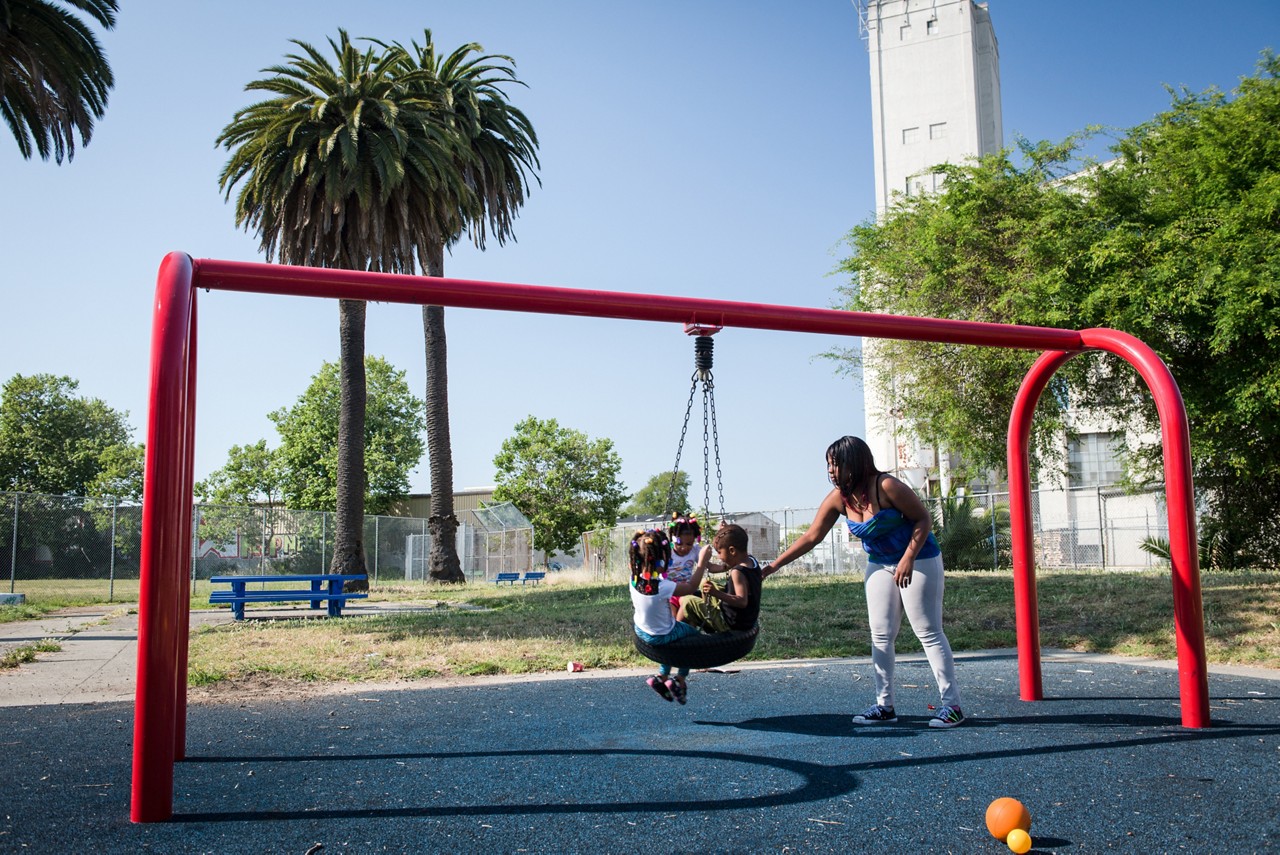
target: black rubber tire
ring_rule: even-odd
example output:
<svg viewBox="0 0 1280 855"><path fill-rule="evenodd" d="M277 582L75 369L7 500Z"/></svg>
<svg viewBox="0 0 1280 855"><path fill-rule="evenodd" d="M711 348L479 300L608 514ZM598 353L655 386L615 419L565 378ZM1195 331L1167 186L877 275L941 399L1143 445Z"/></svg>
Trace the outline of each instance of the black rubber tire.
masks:
<svg viewBox="0 0 1280 855"><path fill-rule="evenodd" d="M759 631L758 623L749 630L718 633L700 633L694 636L689 636L664 645L651 645L632 632L637 652L658 663L678 668L703 669L716 667L733 662L749 654L754 647Z"/></svg>

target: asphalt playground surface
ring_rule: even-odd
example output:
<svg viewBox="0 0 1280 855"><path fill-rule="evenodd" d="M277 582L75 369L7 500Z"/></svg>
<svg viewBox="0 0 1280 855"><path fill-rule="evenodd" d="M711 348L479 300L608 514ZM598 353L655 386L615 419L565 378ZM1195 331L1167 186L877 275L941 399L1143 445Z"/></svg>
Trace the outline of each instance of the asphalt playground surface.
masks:
<svg viewBox="0 0 1280 855"><path fill-rule="evenodd" d="M691 676L688 706L665 702L643 684L641 670L355 687L304 698L233 695L189 707L187 759L176 766L173 821L141 825L129 822L136 618L107 609L76 617L0 626L0 650L30 638L63 637L63 651L0 673L0 852L115 852L304 853L403 851L578 853L753 852L1008 853L985 829L984 810L998 796L1018 797L1031 811L1034 852L1268 852L1280 848L1280 672L1244 669L1214 670L1210 677L1212 727L1193 731L1180 726L1177 675L1170 664L1045 651L1043 702L1020 702L1014 651L959 654L957 670L969 721L950 731L926 726L936 691L923 657L899 657L898 724L858 728L849 717L873 701L870 664L864 659L753 663ZM193 619L226 620L226 612L195 615Z"/></svg>

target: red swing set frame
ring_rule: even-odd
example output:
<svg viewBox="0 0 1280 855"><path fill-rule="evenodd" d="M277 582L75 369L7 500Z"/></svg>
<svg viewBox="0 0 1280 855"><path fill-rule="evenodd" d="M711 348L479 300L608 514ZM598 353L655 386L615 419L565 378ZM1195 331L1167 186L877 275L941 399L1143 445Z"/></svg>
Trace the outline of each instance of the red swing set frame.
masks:
<svg viewBox="0 0 1280 855"><path fill-rule="evenodd" d="M166 255L159 269L153 316L140 569L138 656L130 819L136 822L164 821L172 816L174 762L185 757L187 665L197 352L196 289L218 290L677 323L699 327L732 327L952 343L1045 351L1027 373L1013 406L1008 435L1008 464L1020 698L1025 701L1043 700L1031 518L1028 445L1035 404L1056 370L1081 351L1100 350L1121 356L1137 370L1153 394L1161 424L1170 545L1182 726L1208 728L1210 720L1188 425L1181 394L1168 368L1149 346L1130 335L1111 329L1071 330L884 315L753 303L200 259L176 252Z"/></svg>

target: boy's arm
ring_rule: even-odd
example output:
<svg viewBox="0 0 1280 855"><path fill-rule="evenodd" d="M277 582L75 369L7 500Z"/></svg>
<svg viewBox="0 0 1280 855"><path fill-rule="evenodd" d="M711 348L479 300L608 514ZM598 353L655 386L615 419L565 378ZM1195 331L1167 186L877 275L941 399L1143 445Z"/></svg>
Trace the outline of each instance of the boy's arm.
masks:
<svg viewBox="0 0 1280 855"><path fill-rule="evenodd" d="M709 583L703 585L703 592L736 609L746 609L749 604L749 588L745 574L737 567L730 569L730 575L736 594L729 594L726 589L719 588Z"/></svg>

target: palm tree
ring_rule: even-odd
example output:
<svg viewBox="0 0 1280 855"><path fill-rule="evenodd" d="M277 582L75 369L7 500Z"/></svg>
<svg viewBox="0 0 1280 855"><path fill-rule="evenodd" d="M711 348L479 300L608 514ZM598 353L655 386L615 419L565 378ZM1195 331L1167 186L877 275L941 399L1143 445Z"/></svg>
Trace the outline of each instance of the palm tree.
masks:
<svg viewBox="0 0 1280 855"><path fill-rule="evenodd" d="M1008 565L1011 558L1011 540L1009 508L1007 504L995 504L989 507L972 496L952 494L928 501L935 535L942 553L944 566L950 569L996 569Z"/></svg>
<svg viewBox="0 0 1280 855"><path fill-rule="evenodd" d="M57 163L74 158L77 133L83 146L89 144L95 120L103 116L114 78L104 52L90 28L63 5L85 12L107 30L114 28L117 0L66 0L61 4L39 0L0 0L0 114L16 139L24 160L36 153L45 161L52 155Z"/></svg>
<svg viewBox="0 0 1280 855"><path fill-rule="evenodd" d="M294 40L302 53L287 55L288 64L263 69L270 77L248 83L246 90L273 93L273 97L239 110L216 141L233 152L219 179L228 199L234 186L244 182L236 199L236 225L258 231L266 258L288 264L414 274L419 236L434 226L416 200L443 192L471 206L471 192L457 184L458 151L430 118L436 115L421 73L405 73L408 57L400 47L359 51L342 29L337 42L329 38L336 65L309 44ZM338 439L339 462L333 572L364 573L363 524L365 484L364 454L365 390L364 361L365 303L343 299L339 301L341 402Z"/></svg>
<svg viewBox="0 0 1280 855"><path fill-rule="evenodd" d="M440 130L455 137L455 187L466 188L466 195L452 195L447 188L422 201L428 208L422 219L432 223L419 234L419 250L427 276L444 276L444 251L466 233L482 251L489 235L500 244L513 237L512 220L523 204L530 179L537 180L537 136L528 118L507 101L504 84L524 85L515 75L514 60L504 55L485 55L479 43L464 44L446 57L438 56L430 30L425 30L423 45L413 41L411 50L393 44L407 57L401 69L409 85L422 90L423 99L437 103L433 118ZM453 501L453 480L447 392L447 348L443 306L423 306L423 320L426 360L427 437L430 477L430 577L439 581L464 582L455 544L457 522Z"/></svg>

